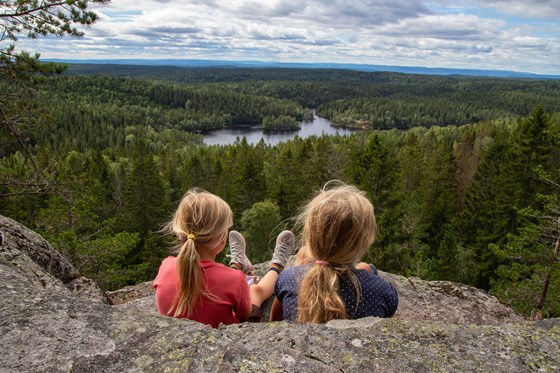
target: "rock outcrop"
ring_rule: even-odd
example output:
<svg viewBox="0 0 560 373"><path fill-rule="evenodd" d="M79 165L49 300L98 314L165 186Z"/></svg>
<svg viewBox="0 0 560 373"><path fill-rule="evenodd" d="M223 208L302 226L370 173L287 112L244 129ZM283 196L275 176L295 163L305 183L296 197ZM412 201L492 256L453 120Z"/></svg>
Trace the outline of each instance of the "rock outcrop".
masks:
<svg viewBox="0 0 560 373"><path fill-rule="evenodd" d="M13 220L0 215L0 231L3 238L0 247L0 264L14 266L19 272L24 277L30 286L38 288L75 296L97 302L108 303L106 295L94 281L79 274L70 262L54 249L45 239L35 232L24 227Z"/></svg>
<svg viewBox="0 0 560 373"><path fill-rule="evenodd" d="M484 292L462 285L444 282L428 282L382 273L398 287L401 301L397 317L389 319L366 318L352 321L332 321L324 325L298 325L285 322L231 325L215 329L195 322L160 316L155 310L149 284L145 284L143 290L124 290L132 300L118 305L107 304L103 293L90 281L79 276L70 264L39 236L11 220L0 216L0 230L4 237L0 250L0 337L3 349L0 359L0 372L179 371L206 372L260 371L316 372L365 371L488 371L503 372L560 371L560 319L552 319L536 322L524 321L512 311Z"/></svg>

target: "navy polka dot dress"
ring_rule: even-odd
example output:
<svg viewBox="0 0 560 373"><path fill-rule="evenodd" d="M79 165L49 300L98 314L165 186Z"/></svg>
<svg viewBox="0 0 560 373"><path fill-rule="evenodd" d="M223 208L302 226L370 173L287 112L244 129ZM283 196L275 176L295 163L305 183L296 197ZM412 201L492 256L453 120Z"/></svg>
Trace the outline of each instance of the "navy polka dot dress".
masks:
<svg viewBox="0 0 560 373"><path fill-rule="evenodd" d="M360 302L356 307L357 299L355 287L349 279L342 276L340 280L340 294L346 306L347 315L351 319L356 319L370 316L381 317L391 317L396 311L398 304L398 295L396 290L389 282L378 275L369 271L352 269L352 272L356 275L361 286L361 293ZM305 274L311 267L311 265L290 267L281 272L275 286L275 296L282 304L284 320L296 321L297 317L297 299L298 285Z"/></svg>

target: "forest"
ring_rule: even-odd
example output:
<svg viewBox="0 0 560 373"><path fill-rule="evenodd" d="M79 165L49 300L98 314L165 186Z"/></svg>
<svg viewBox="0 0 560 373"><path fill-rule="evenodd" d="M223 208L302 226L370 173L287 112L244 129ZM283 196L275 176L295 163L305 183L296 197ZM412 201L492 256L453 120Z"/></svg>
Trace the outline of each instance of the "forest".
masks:
<svg viewBox="0 0 560 373"><path fill-rule="evenodd" d="M170 239L160 232L185 191L196 186L223 197L235 211L234 227L247 237L249 258L255 263L269 259L277 232L292 227L299 207L328 180L338 179L364 189L375 206L380 235L364 259L384 271L431 280L455 281L486 289L527 317L560 317L560 263L557 243L560 233L560 81L412 75L393 73L369 73L341 70L197 68L71 65L63 75L42 78L30 99L5 105L4 109L29 118L16 137L4 127L0 130L0 212L41 233L85 274L109 290L153 279L162 258L169 255ZM353 136L319 136L293 140L276 145L250 144L242 138L232 145L204 145L201 131L245 123L280 123L289 126L312 117L311 109L337 125L363 128ZM0 79L0 90L18 91Z"/></svg>

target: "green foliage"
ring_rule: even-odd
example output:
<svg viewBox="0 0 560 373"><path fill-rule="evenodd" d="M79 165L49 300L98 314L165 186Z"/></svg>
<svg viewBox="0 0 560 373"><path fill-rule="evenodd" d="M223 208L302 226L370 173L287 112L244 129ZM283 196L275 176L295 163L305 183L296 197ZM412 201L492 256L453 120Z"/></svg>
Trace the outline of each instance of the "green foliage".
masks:
<svg viewBox="0 0 560 373"><path fill-rule="evenodd" d="M136 125L150 126L157 130L168 128L190 131L205 131L230 125L262 122L265 117L281 118L284 122L289 117L291 121L309 118L308 110L293 102L261 95L240 93L226 85L214 86L191 86L127 78L75 76L50 79L45 89L49 92L49 99L58 102L58 105L75 107L80 109L59 113L62 125L70 131L68 120L75 122L84 119L93 122L96 126L111 127L115 129Z"/></svg>
<svg viewBox="0 0 560 373"><path fill-rule="evenodd" d="M77 269L86 276L96 280L103 289L112 290L116 290L125 286L134 284L146 278L146 271L149 264L148 262L137 264L126 264L126 257L138 244L139 238L137 233L122 232L114 234L105 234L98 238L84 242L84 241L77 242L73 255L74 261L77 265Z"/></svg>
<svg viewBox="0 0 560 373"><path fill-rule="evenodd" d="M336 118L348 118L348 123L358 122L371 123L377 128L423 126L476 123L483 121L513 116L526 116L540 103L547 112L559 112L559 80L551 80L486 78L457 76L434 76L381 72L372 73L346 70L312 69L270 69L208 68L187 69L175 67L141 66L71 65L67 74L88 74L118 76L131 76L191 84L210 83L216 87L250 95L267 96L295 101L305 107L318 109L317 113L336 122Z"/></svg>
<svg viewBox="0 0 560 373"><path fill-rule="evenodd" d="M459 125L497 119L510 116L527 115L536 105L541 104L551 111L558 111L558 81L544 82L527 81L522 84L517 81L498 79L487 79L448 77L423 77L423 81L415 82L413 77L406 80L399 80L399 75L391 76L390 84L375 84L368 88L368 93L355 98L344 98L327 102L320 106L316 112L320 115L332 119L335 124L350 127L386 129L390 128L407 129L418 126L432 126ZM541 89L550 93L548 97L543 96L534 89ZM505 95L499 95L498 91L503 91Z"/></svg>
<svg viewBox="0 0 560 373"><path fill-rule="evenodd" d="M136 248L139 242L139 234L124 232L116 233L114 229L115 223L114 219L99 221L98 217L92 212L87 200L72 201L70 205L60 197L56 196L49 199L47 208L42 209L38 215L37 222L39 226L39 231L66 257L71 260L81 273L97 281L103 289L113 290L135 283L146 278L147 263L129 264L126 259Z"/></svg>
<svg viewBox="0 0 560 373"><path fill-rule="evenodd" d="M310 145L309 141L299 139L297 136L292 142L277 146L265 165L265 174L268 196L279 205L282 218L286 219L295 215L301 202L309 196L310 192L314 189L318 189L321 185L315 184L315 175L306 168L313 164L312 158L316 156L316 154Z"/></svg>
<svg viewBox="0 0 560 373"><path fill-rule="evenodd" d="M376 240L377 244L375 250L370 251L370 258L373 262L381 263L390 271L398 271L408 267L408 261L409 254L405 247L399 244L395 245L395 241L399 241L401 213L398 196L399 192L395 187L396 177L398 173L398 165L396 157L392 153L393 148L387 143L387 137L375 131L364 143L358 142L352 149L350 155L351 162L350 171L352 183L362 190L367 192L375 207L376 218L378 226L386 228L379 230Z"/></svg>
<svg viewBox="0 0 560 373"><path fill-rule="evenodd" d="M8 92L12 94L20 88L37 81L38 73L46 74L61 73L67 67L63 65L39 62L39 54L32 55L24 51L18 51L16 47L18 38L22 36L33 38L50 35L63 36L82 36L83 32L77 29L74 25L91 25L97 21L98 15L94 12L87 9L91 3L105 4L110 0L85 0L81 1L71 0L64 1L50 0L43 1L31 0L18 0L16 1L1 1L2 9L0 19L0 83L7 83ZM1 114L2 126L6 125L5 121L14 121L2 107ZM24 89L29 93L29 87Z"/></svg>
<svg viewBox="0 0 560 373"><path fill-rule="evenodd" d="M241 223L242 233L246 240L247 244L247 257L254 263L262 263L271 259L275 243L276 237L283 229L281 224L280 209L274 202L268 200L261 202L257 202L249 209L243 212L240 223Z"/></svg>
<svg viewBox="0 0 560 373"><path fill-rule="evenodd" d="M551 245L542 241L546 225L540 217L557 215L560 156L560 116L557 112L558 82L432 77L323 71L230 71L203 69L195 73L183 70L183 76L190 84L104 76L74 76L48 79L39 107L48 108L55 130L30 129L28 153L22 153L18 144L5 142L0 155L0 180L26 178L32 186L34 170L40 169L51 182L47 193L37 185L36 194L21 195L13 184L1 183L0 211L38 230L85 272L109 289L153 278L170 244L159 232L184 192L195 185L221 196L233 207L235 227L247 237L249 257L255 262L269 260L277 233L312 193L334 178L356 185L367 192L375 207L379 230L377 239L364 259L384 270L429 279L458 281L490 290L528 316L537 309L549 316L558 315L558 267L551 259ZM372 105L376 102L391 123L414 117L414 110L442 125L463 109L468 124L485 116L474 114L484 99L488 112L501 119L459 126L364 131L351 136L298 137L271 147L262 142L252 146L243 138L228 146L205 146L200 134L184 131L245 122L260 122L266 116L290 116L301 121L309 111L301 106L322 107L330 116L342 115L356 121L381 118ZM549 284L541 309L534 304L542 298L546 278ZM420 100L426 107L410 105L421 94L431 97ZM543 106L528 111L527 105L542 99ZM13 112L27 103L11 102ZM425 123L415 119L410 125ZM200 84L212 78L214 83Z"/></svg>
<svg viewBox="0 0 560 373"><path fill-rule="evenodd" d="M29 38L52 35L59 36L82 36L83 32L77 29L74 25L90 25L97 21L97 14L87 9L91 3L105 4L110 0L68 0L64 1L50 0L43 1L31 0L18 0L16 1L1 1L0 26L0 105L0 158L13 153L17 149L25 156L32 169L16 178L3 178L0 183L7 188L0 191L0 195L47 193L52 193L51 180L45 168L41 169L36 165L29 148L35 141L35 136L41 125L49 122L47 107L40 104L37 98L37 87L43 75L60 74L66 69L66 65L39 62L39 53L33 54L16 49L18 38L22 36Z"/></svg>
<svg viewBox="0 0 560 373"><path fill-rule="evenodd" d="M277 117L269 116L264 117L262 123L263 128L267 130L296 130L300 129L300 125L298 121L294 118L289 116L281 115Z"/></svg>
<svg viewBox="0 0 560 373"><path fill-rule="evenodd" d="M168 189L161 175L158 171L158 167L155 159L149 150L148 146L143 139L137 139L133 149L134 158L129 168L123 169L126 176L122 205L119 214L120 229L127 230L139 231L142 238L146 237L149 231L163 223L168 215L170 207L168 196Z"/></svg>
<svg viewBox="0 0 560 373"><path fill-rule="evenodd" d="M514 124L509 128L501 129L501 134L494 137L493 143L485 154L475 175L472 185L465 196L466 207L457 218L457 225L461 230L465 247L473 251L477 261L477 278L475 285L486 289L490 288L490 279L496 276L494 272L501 263L493 251L488 249L489 244L501 245L506 243L509 234L517 235L523 221L518 212L528 208L541 210L543 206L539 194L551 194L551 186L538 177L537 170L543 167L549 169L551 160L550 156L555 140L550 131L550 124L542 112L542 108L537 107L532 115L524 120Z"/></svg>
<svg viewBox="0 0 560 373"><path fill-rule="evenodd" d="M237 221L241 216L240 212L250 208L256 202L261 201L264 197L265 183L264 176L262 172L263 166L263 154L260 153L266 150L261 147L254 147L249 145L244 137L227 149L223 155L223 176L225 179L221 182L225 189L222 194L230 204L231 208L235 211L234 215Z"/></svg>
<svg viewBox="0 0 560 373"><path fill-rule="evenodd" d="M233 101L228 97L231 92L242 102L261 96L295 102L307 108L317 108L317 114L330 119L336 124L349 127L390 128L406 129L419 126L436 126L459 125L511 117L526 116L540 103L547 112L560 112L560 84L558 80L540 80L412 75L382 72L374 73L341 70L279 69L213 69L209 68L191 69L169 67L74 65L68 71L71 75L86 74L147 77L184 83L197 87L202 83L212 83L206 85L207 92L221 91L226 98L224 104L210 100L215 108L214 113L223 111L223 107L236 108L226 103ZM310 110L292 108L288 114L274 104L275 109L263 111L259 121L266 116L290 115L298 120L311 120ZM175 100L179 107L185 106L185 101ZM268 105L267 101L260 101L259 106ZM232 116L239 119L244 116Z"/></svg>
<svg viewBox="0 0 560 373"><path fill-rule="evenodd" d="M125 263L134 263L129 265L133 268L137 268L138 270L134 279L134 283L154 279L156 276L162 259L169 255L169 248L171 247L170 236L163 236L160 231L154 232L148 231L145 238L140 241L136 246L136 251L139 245L140 247L140 252L135 257L131 257L130 252L125 260Z"/></svg>
<svg viewBox="0 0 560 373"><path fill-rule="evenodd" d="M30 38L35 38L39 35L51 35L62 36L66 35L77 36L82 36L83 32L72 26L76 24L87 25L92 25L98 18L97 14L88 10L89 3L97 3L101 4L108 3L110 0L68 0L64 1L54 0L36 1L38 0L18 0L16 1L2 1L3 12L0 16L4 28L3 32L4 38L16 41L19 35L24 35Z"/></svg>
<svg viewBox="0 0 560 373"><path fill-rule="evenodd" d="M560 236L560 215L558 210L538 215L535 211L525 210L520 213L527 219L517 234L509 236L506 244L499 246L494 244L489 246L503 262L497 269L497 276L491 280L491 289L493 293L516 309L526 315L535 316L542 314L546 317L558 317L560 313L560 265L558 247ZM557 207L558 198L551 200Z"/></svg>

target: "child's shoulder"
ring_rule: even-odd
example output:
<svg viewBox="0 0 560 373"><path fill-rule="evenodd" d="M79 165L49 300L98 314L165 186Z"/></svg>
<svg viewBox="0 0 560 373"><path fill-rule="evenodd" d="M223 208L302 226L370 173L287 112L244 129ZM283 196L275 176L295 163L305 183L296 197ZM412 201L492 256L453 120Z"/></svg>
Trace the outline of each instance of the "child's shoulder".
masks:
<svg viewBox="0 0 560 373"><path fill-rule="evenodd" d="M201 260L200 263L201 267L205 269L213 269L226 272L233 272L237 273L238 272L242 272L237 269L232 268L225 265L221 263L211 260Z"/></svg>
<svg viewBox="0 0 560 373"><path fill-rule="evenodd" d="M298 273L305 272L311 268L311 265L309 264L299 264L301 265L296 265L287 267L281 272L294 273Z"/></svg>
<svg viewBox="0 0 560 373"><path fill-rule="evenodd" d="M367 280L378 281L385 281L378 273L374 273L366 270L360 269L352 269L352 272L358 276L358 278L369 279Z"/></svg>
<svg viewBox="0 0 560 373"><path fill-rule="evenodd" d="M246 275L241 271L237 269L232 268L218 262L208 260L204 260L200 262L201 264L201 268L210 276L220 276L223 280L229 281L240 278L245 282Z"/></svg>
<svg viewBox="0 0 560 373"><path fill-rule="evenodd" d="M379 274L370 272L365 270L352 270L357 276L359 281L363 286L381 290L386 291L393 292L394 286L386 279Z"/></svg>
<svg viewBox="0 0 560 373"><path fill-rule="evenodd" d="M306 271L310 269L311 266L307 264L303 264L305 265L300 265L287 267L280 273L279 278L289 279L296 278L296 279L303 275Z"/></svg>
<svg viewBox="0 0 560 373"><path fill-rule="evenodd" d="M160 283L164 282L171 281L177 276L176 265L176 257L170 256L164 259L163 259L158 270L158 273L154 281L154 285L162 284Z"/></svg>
<svg viewBox="0 0 560 373"><path fill-rule="evenodd" d="M176 257L174 256L169 256L165 258L164 258L161 263L160 265L160 269L167 268L175 267L176 261Z"/></svg>

